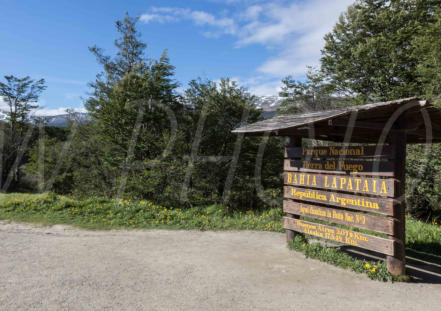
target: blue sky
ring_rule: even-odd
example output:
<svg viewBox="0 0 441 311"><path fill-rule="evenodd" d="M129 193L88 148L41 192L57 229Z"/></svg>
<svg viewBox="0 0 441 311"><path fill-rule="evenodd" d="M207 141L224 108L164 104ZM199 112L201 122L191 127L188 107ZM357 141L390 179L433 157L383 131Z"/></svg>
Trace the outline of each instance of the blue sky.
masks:
<svg viewBox="0 0 441 311"><path fill-rule="evenodd" d="M282 78L288 75L303 79L307 65L317 66L323 44L323 35L331 30L341 13L351 4L353 0L323 0L297 1L275 0L271 1L255 0L198 0L176 1L166 0L158 1L118 0L95 1L73 0L42 1L20 0L0 0L2 16L0 20L0 76L11 74L18 76L30 76L35 79L46 78L48 88L43 94L39 102L42 108L39 114L50 114L62 112L66 108L81 108L89 90L87 83L94 80L95 76L101 69L87 48L96 44L111 56L115 52L113 42L117 35L114 25L116 20L123 18L125 13L140 17L138 28L142 34L142 40L148 44L147 57L158 58L164 49L168 51L172 64L176 66L176 78L184 89L189 81L198 77L215 80L224 77L232 78L258 95L276 95Z"/></svg>

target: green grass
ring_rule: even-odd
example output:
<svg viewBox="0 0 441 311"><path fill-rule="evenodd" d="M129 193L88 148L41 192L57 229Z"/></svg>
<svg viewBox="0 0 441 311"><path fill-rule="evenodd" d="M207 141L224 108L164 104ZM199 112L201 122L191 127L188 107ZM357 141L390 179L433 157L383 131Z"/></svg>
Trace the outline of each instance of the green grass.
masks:
<svg viewBox="0 0 441 311"><path fill-rule="evenodd" d="M303 236L297 235L294 240L288 243L288 248L304 253L306 257L315 259L332 264L345 269L349 269L358 273L363 273L367 274L369 278L382 281L390 281L395 280L392 275L388 272L384 261L370 261L355 259L338 248L332 247L327 247L319 243L308 243L308 240Z"/></svg>
<svg viewBox="0 0 441 311"><path fill-rule="evenodd" d="M0 219L28 222L35 222L47 224L67 224L90 229L118 229L122 228L143 229L186 229L209 230L254 230L284 232L281 220L283 216L281 208L275 208L262 211L250 211L244 212L232 210L225 206L214 205L209 207L177 208L161 206L149 201L116 200L103 198L92 198L85 200L77 200L67 197L46 193L44 194L0 194ZM308 257L315 258L355 272L366 273L370 278L383 281L400 280L391 276L387 271L385 261L367 261L356 259L345 253L337 247L327 247L319 243L309 243L313 240L298 236L295 240L289 243L290 248L303 253ZM406 247L441 259L441 227L438 223L427 224L408 217L406 225Z"/></svg>
<svg viewBox="0 0 441 311"><path fill-rule="evenodd" d="M89 229L148 228L185 229L212 230L227 230L242 229L284 232L281 223L282 212L279 208L262 211L250 211L244 212L234 211L227 207L215 205L207 207L196 207L183 209L179 208L173 208L157 205L149 201L143 201L133 202L129 200L116 200L101 198L91 198L87 200L77 200L49 193L40 195L22 194L0 194L0 219L9 219L19 221L45 223L50 224L59 223L68 224Z"/></svg>

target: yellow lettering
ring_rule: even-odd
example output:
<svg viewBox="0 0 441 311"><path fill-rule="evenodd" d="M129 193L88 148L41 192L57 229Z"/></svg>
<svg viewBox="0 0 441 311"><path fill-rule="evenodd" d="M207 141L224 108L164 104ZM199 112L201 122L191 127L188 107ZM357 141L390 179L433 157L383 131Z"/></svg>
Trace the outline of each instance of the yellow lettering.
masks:
<svg viewBox="0 0 441 311"><path fill-rule="evenodd" d="M366 180L364 181L363 190L365 192L369 192L369 188L368 181Z"/></svg>
<svg viewBox="0 0 441 311"><path fill-rule="evenodd" d="M316 176L313 176L312 185L313 186L317 186Z"/></svg>
<svg viewBox="0 0 441 311"><path fill-rule="evenodd" d="M348 179L347 188L349 190L353 190L352 183L352 179L350 178Z"/></svg>
<svg viewBox="0 0 441 311"><path fill-rule="evenodd" d="M300 174L300 185L304 185L305 181L305 175L304 174Z"/></svg>
<svg viewBox="0 0 441 311"><path fill-rule="evenodd" d="M373 179L372 182L372 192L375 193L376 193L376 188L377 180Z"/></svg>
<svg viewBox="0 0 441 311"><path fill-rule="evenodd" d="M360 189L360 187L361 179L355 179L356 183L356 191L359 191Z"/></svg>
<svg viewBox="0 0 441 311"><path fill-rule="evenodd" d="M387 194L387 190L386 183L387 182L383 181L381 187L380 193L383 194Z"/></svg>
<svg viewBox="0 0 441 311"><path fill-rule="evenodd" d="M334 176L331 187L335 189L337 189L337 182L335 177Z"/></svg>
<svg viewBox="0 0 441 311"><path fill-rule="evenodd" d="M341 176L340 181L340 189L343 189L346 183L346 178L342 178Z"/></svg>
<svg viewBox="0 0 441 311"><path fill-rule="evenodd" d="M329 188L328 180L328 176L325 176L325 187L328 188Z"/></svg>
<svg viewBox="0 0 441 311"><path fill-rule="evenodd" d="M287 178L287 183L291 183L292 181L292 174L290 173L288 173Z"/></svg>

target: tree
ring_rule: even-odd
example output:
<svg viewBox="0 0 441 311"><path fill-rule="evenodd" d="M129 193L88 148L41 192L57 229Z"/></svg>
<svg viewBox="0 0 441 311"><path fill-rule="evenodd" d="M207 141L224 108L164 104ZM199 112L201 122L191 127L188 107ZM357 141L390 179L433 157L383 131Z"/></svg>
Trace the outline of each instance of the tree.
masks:
<svg viewBox="0 0 441 311"><path fill-rule="evenodd" d="M394 0L390 1L378 0L359 0L342 15L332 31L325 36L325 45L322 51L321 69L338 89L358 97L363 101L374 101L415 96L424 94L424 86L421 80L417 69L420 62L419 54L414 53L415 48L414 41L420 31L425 29L436 21L441 1L437 0Z"/></svg>
<svg viewBox="0 0 441 311"><path fill-rule="evenodd" d="M0 82L0 97L5 101L8 106L7 117L8 125L2 124L1 135L3 138L1 141L2 146L0 146L2 152L1 161L1 171L0 182L3 188L7 188L12 182L19 183L19 168L24 163L26 150L32 131L25 133L29 126L25 122L29 117L32 110L38 108L38 99L40 95L46 88L44 78L37 81L32 80L29 76L22 78L18 78L12 75L4 77L6 82ZM4 129L7 125L8 130Z"/></svg>
<svg viewBox="0 0 441 311"><path fill-rule="evenodd" d="M18 78L12 75L4 76L6 82L0 82L0 95L7 104L9 108L7 114L11 129L14 129L19 123L23 124L28 117L31 111L38 108L38 104L37 102L40 95L46 88L44 78L37 81L32 80L29 76L22 78Z"/></svg>
<svg viewBox="0 0 441 311"><path fill-rule="evenodd" d="M418 82L423 86L425 97L441 107L441 27L441 8L438 7L433 18L433 22L427 25L427 27L420 27L417 32L418 34L412 41L413 51L414 57L419 60L417 67Z"/></svg>
<svg viewBox="0 0 441 311"><path fill-rule="evenodd" d="M325 75L319 70L315 70L310 67L306 76L306 81L298 81L289 76L282 80L283 85L279 97L285 98L277 112L281 114L291 114L330 109L349 104L348 103L347 98L342 94L338 94L334 86L328 82Z"/></svg>
<svg viewBox="0 0 441 311"><path fill-rule="evenodd" d="M322 51L321 70L337 90L356 96L361 102L368 101L388 100L413 96L425 97L435 102L441 93L441 0L359 0L342 15L332 31L325 36L325 45ZM441 147L434 145L432 151L427 155L421 146L408 146L407 177L407 201L409 209L414 215L428 219L432 217L441 217L441 194L437 189L438 177L441 173L439 158Z"/></svg>
<svg viewBox="0 0 441 311"><path fill-rule="evenodd" d="M92 157L98 164L94 170L88 169L80 169L80 167L89 167L87 160L79 156L76 163L78 170L82 174L82 178L75 178L80 184L82 180L92 181L96 178L86 175L101 176L101 180L92 188L112 196L118 194L125 194L140 197L144 197L151 192L148 187L144 187L149 174L149 162L161 157L168 142L176 131L175 127L177 122L173 119L182 120L185 116L182 105L175 91L178 85L174 79L174 69L165 50L158 60L145 58L145 50L147 45L140 40L140 34L136 27L137 19L126 15L124 19L116 22L116 27L121 37L114 42L117 52L114 57L106 56L101 49L96 46L89 48L103 67L103 72L97 75L96 81L90 84L93 90L92 96L86 101L86 106L95 124L87 126L92 132L87 135L89 140L99 145L98 149L93 148L97 154ZM158 194L163 191L155 188ZM140 178L145 179L140 184ZM159 184L163 185L163 178ZM88 189L79 185L81 189Z"/></svg>
<svg viewBox="0 0 441 311"><path fill-rule="evenodd" d="M93 96L88 99L85 106L92 112L99 108L99 100L111 96L113 85L118 82L127 74L135 72L145 72L147 68L147 64L144 56L144 52L146 48L146 44L139 40L140 34L136 28L137 18L133 18L126 14L125 18L121 21L116 22L117 31L121 34L120 38L116 39L114 44L117 49L116 57L113 59L109 56L105 55L102 49L94 45L88 49L96 56L98 62L103 66L104 72L99 73L95 82L90 84L93 90Z"/></svg>
<svg viewBox="0 0 441 311"><path fill-rule="evenodd" d="M191 173L189 197L190 204L201 205L207 205L215 203L224 203L236 208L251 209L260 206L262 202L257 198L255 174L256 159L261 138L244 138L240 147L240 153L237 153L238 159L231 159L235 153L238 136L231 131L242 123L251 123L260 120L262 112L254 106L255 97L229 79L221 79L218 83L210 81L191 81L185 93L186 102L193 108L192 114L193 122L192 132L201 135L193 138L193 151L194 169ZM271 189L281 189L282 183L280 176L282 171L283 147L281 140L276 138L268 142L264 156L262 175L262 183L264 188ZM227 182L232 176L231 185ZM233 171L234 175L230 175Z"/></svg>

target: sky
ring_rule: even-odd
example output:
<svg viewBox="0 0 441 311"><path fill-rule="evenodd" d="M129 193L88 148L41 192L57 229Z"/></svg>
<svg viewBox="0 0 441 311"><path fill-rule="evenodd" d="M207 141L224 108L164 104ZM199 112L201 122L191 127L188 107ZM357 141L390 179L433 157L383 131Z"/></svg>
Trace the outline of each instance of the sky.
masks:
<svg viewBox="0 0 441 311"><path fill-rule="evenodd" d="M39 99L40 115L61 114L69 107L84 111L83 102L90 92L88 85L102 69L87 48L94 45L103 48L107 55L115 55L114 40L118 37L114 21L123 19L126 12L140 18L138 25L142 40L148 44L146 54L150 58L159 58L162 52L166 49L173 65L177 67L174 76L184 90L190 80L198 78L216 80L230 77L256 95L277 95L283 77L290 75L299 80L303 80L308 66L318 66L324 35L332 29L341 14L354 0L275 0L271 1L257 0L142 0L108 0L104 1L88 0L47 0L43 1L27 0L0 0L1 15L0 22L0 79L11 74L20 77L29 76L34 79L44 78L48 87Z"/></svg>

